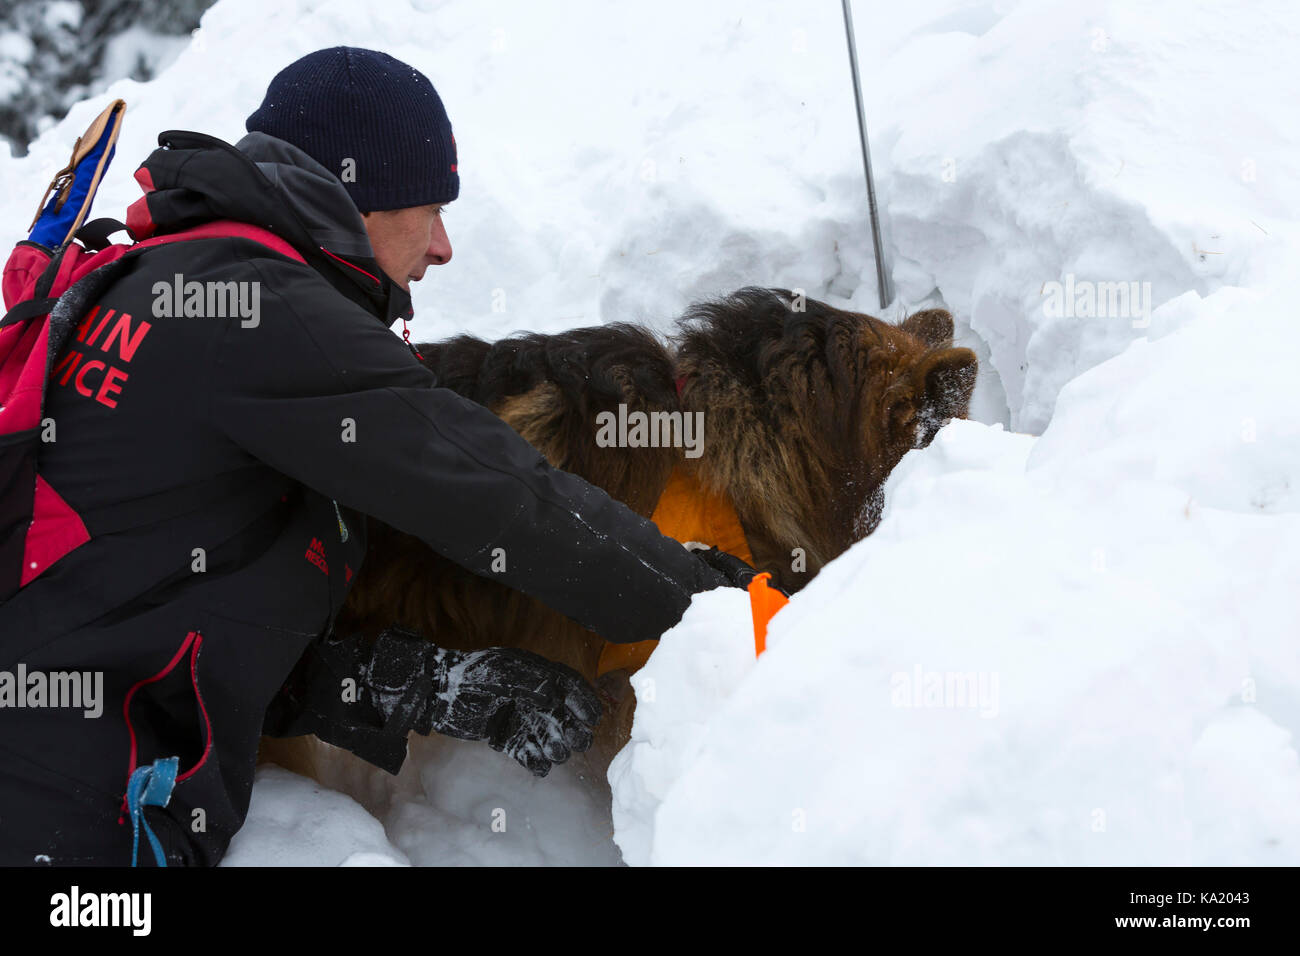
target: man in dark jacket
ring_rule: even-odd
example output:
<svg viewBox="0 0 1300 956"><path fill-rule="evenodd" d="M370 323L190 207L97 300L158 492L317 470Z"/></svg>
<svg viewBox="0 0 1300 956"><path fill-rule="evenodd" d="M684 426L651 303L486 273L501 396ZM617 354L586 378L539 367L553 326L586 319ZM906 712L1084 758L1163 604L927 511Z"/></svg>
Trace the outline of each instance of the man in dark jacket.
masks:
<svg viewBox="0 0 1300 956"><path fill-rule="evenodd" d="M81 316L74 340L56 360L45 408L58 436L42 453L42 476L83 518L90 538L0 606L0 671L102 673L101 716L70 708L34 707L0 710L0 863L128 864L138 840L141 864L156 862L136 830L143 825L162 863L216 864L247 813L258 743L270 703L277 700L267 732L321 734L395 770L410 729L486 739L538 773L587 743L600 709L577 674L519 651L445 652L391 633L372 650L342 649L327 632L365 553L364 514L417 536L449 559L536 597L612 641L651 640L676 623L696 592L736 582L585 481L550 467L535 450L486 410L441 387L389 327L410 314L409 282L452 255L438 212L459 193L454 142L442 103L426 77L381 53L340 47L310 55L279 73L237 147L196 133L168 132L136 174L147 193L127 219L137 239L224 220L269 229L284 247L226 235L160 245L94 273L64 296L58 307ZM185 307L194 289L242 295L235 316ZM350 667L361 695L341 718L308 698L335 697ZM316 685L276 698L291 671ZM490 570L495 548L505 548L508 571Z"/></svg>

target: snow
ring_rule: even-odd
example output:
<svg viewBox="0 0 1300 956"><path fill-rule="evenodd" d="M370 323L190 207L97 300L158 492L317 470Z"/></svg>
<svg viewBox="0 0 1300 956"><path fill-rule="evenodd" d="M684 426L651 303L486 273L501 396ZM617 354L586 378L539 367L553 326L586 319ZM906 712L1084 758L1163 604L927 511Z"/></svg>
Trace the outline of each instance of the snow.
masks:
<svg viewBox="0 0 1300 956"><path fill-rule="evenodd" d="M767 651L755 666L742 608L699 599L633 682L654 681L657 703L638 705L632 741L611 766L617 841L631 864L1099 864L1103 865L1292 864L1300 860L1300 771L1292 736L1300 721L1300 669L1294 651L1300 596L1289 584L1300 571L1300 518L1291 512L1263 518L1250 500L1257 472L1245 467L1237 475L1239 511L1202 505L1180 485L1130 472L1098 484L1064 439L1047 451L1053 433L1086 434L1093 422L1062 407L1041 442L975 422L952 422L925 452L912 452L890 479L888 513L875 533L833 564L772 621Z"/></svg>
<svg viewBox="0 0 1300 956"><path fill-rule="evenodd" d="M333 789L270 764L259 767L248 819L232 843L222 865L617 865L620 856L612 841L608 790L586 773L581 757L555 769L544 779L533 778L526 770L481 743L412 736L408 760L397 778L354 759L321 761L323 782Z"/></svg>
<svg viewBox="0 0 1300 956"><path fill-rule="evenodd" d="M222 861L222 866L319 866L364 865L401 866L410 864L404 854L390 843L381 824L349 796L321 787L314 782L273 765L264 765L258 770L254 792L245 823Z"/></svg>
<svg viewBox="0 0 1300 956"><path fill-rule="evenodd" d="M1065 2L922 0L907 5L854 4L866 109L899 306L944 302L982 363L972 422L954 422L894 471L880 529L833 563L773 621L768 652L756 662L744 594L702 594L634 681L641 695L632 741L609 770L612 796L575 764L539 781L481 744L416 739L402 776L338 765L329 790L272 767L260 771L248 823L233 844L228 863L678 863L1295 864L1300 861L1300 664L1294 651L1300 623L1300 399L1294 387L1300 293L1300 131L1293 122L1300 16L1286 2ZM0 155L5 243L20 239L36 197L87 122L115 95L129 100L127 123L95 214L119 214L139 193L129 175L165 128L195 128L235 141L275 71L303 53L339 42L380 48L426 72L442 94L456 131L463 193L445 217L456 255L415 289L416 340L639 319L663 328L689 303L749 284L776 285L874 314L878 298L839 5L673 0L614 8L592 0L539 4L219 0L178 59L151 83L119 82L40 137L21 161ZM1139 291L1124 310L1108 299L1120 282Z"/></svg>
<svg viewBox="0 0 1300 956"><path fill-rule="evenodd" d="M192 42L188 36L174 36L135 25L114 35L106 44L100 71L103 76L118 77L134 75L138 70L145 75L156 75L175 59Z"/></svg>

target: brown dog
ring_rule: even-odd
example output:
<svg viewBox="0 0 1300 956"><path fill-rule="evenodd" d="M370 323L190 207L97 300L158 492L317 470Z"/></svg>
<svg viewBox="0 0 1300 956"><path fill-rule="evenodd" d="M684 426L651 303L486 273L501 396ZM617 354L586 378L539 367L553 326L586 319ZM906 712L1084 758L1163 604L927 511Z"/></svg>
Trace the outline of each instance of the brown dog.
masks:
<svg viewBox="0 0 1300 956"><path fill-rule="evenodd" d="M734 532L729 541L706 541L743 556L791 593L800 590L825 564L875 529L882 513L884 481L908 449L926 446L947 419L966 416L978 367L973 351L953 347L951 315L938 309L914 313L897 326L778 290L751 287L687 311L669 345L639 326L616 324L549 335L523 334L491 344L469 336L417 347L441 384L490 408L544 454L553 466L576 473L676 536ZM371 521L369 552L338 622L339 631L375 634L394 623L424 634L435 644L461 649L516 646L570 665L591 682L612 668L599 684L611 702L589 759L598 774L628 738L634 701L624 679L645 655L609 654L602 638L502 584L470 574L433 552L419 540ZM674 447L608 447L601 430L616 415L703 412L703 451ZM660 498L688 501L695 520L675 530L661 520ZM310 773L314 767L279 742L271 758Z"/></svg>

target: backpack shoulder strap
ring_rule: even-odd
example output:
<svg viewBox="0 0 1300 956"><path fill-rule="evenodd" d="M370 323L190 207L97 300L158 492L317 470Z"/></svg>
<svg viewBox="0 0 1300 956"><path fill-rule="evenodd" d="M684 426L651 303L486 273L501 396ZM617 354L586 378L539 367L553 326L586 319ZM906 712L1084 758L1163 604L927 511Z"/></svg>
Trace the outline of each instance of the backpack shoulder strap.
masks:
<svg viewBox="0 0 1300 956"><path fill-rule="evenodd" d="M26 299L8 310L0 321L0 328L33 318L48 314L58 300L57 296Z"/></svg>
<svg viewBox="0 0 1300 956"><path fill-rule="evenodd" d="M88 251L96 252L110 246L109 237L118 232L128 231L126 225L119 221L110 217L101 217L87 223L80 228L75 235L76 240Z"/></svg>
<svg viewBox="0 0 1300 956"><path fill-rule="evenodd" d="M307 259L288 242L266 229L247 223L230 220L217 220L185 230L147 239L125 248L125 252L103 257L105 265L150 248L177 242L213 238L242 238L255 242L278 254L306 265ZM59 268L64 250L52 260L37 287L37 296L17 303L0 318L0 328L48 314L58 301L64 289L53 295L41 294L41 285L49 286ZM83 227L76 238L84 239L87 251L98 253L110 248L107 237L127 227L114 220L101 217Z"/></svg>
<svg viewBox="0 0 1300 956"><path fill-rule="evenodd" d="M177 242L211 238L241 238L251 240L283 256L305 264L306 258L285 240L268 230L254 225L233 220L216 220L186 230L142 240L132 247L131 251Z"/></svg>

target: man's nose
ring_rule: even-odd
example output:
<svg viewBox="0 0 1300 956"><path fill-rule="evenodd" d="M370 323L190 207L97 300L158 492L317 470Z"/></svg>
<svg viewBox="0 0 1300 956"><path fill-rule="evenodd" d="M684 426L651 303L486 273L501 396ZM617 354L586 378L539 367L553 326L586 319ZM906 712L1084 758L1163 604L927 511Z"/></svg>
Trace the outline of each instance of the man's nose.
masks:
<svg viewBox="0 0 1300 956"><path fill-rule="evenodd" d="M433 265L441 265L447 263L452 258L452 248L442 217L438 216L435 220L431 235L431 240L425 254L426 260Z"/></svg>

